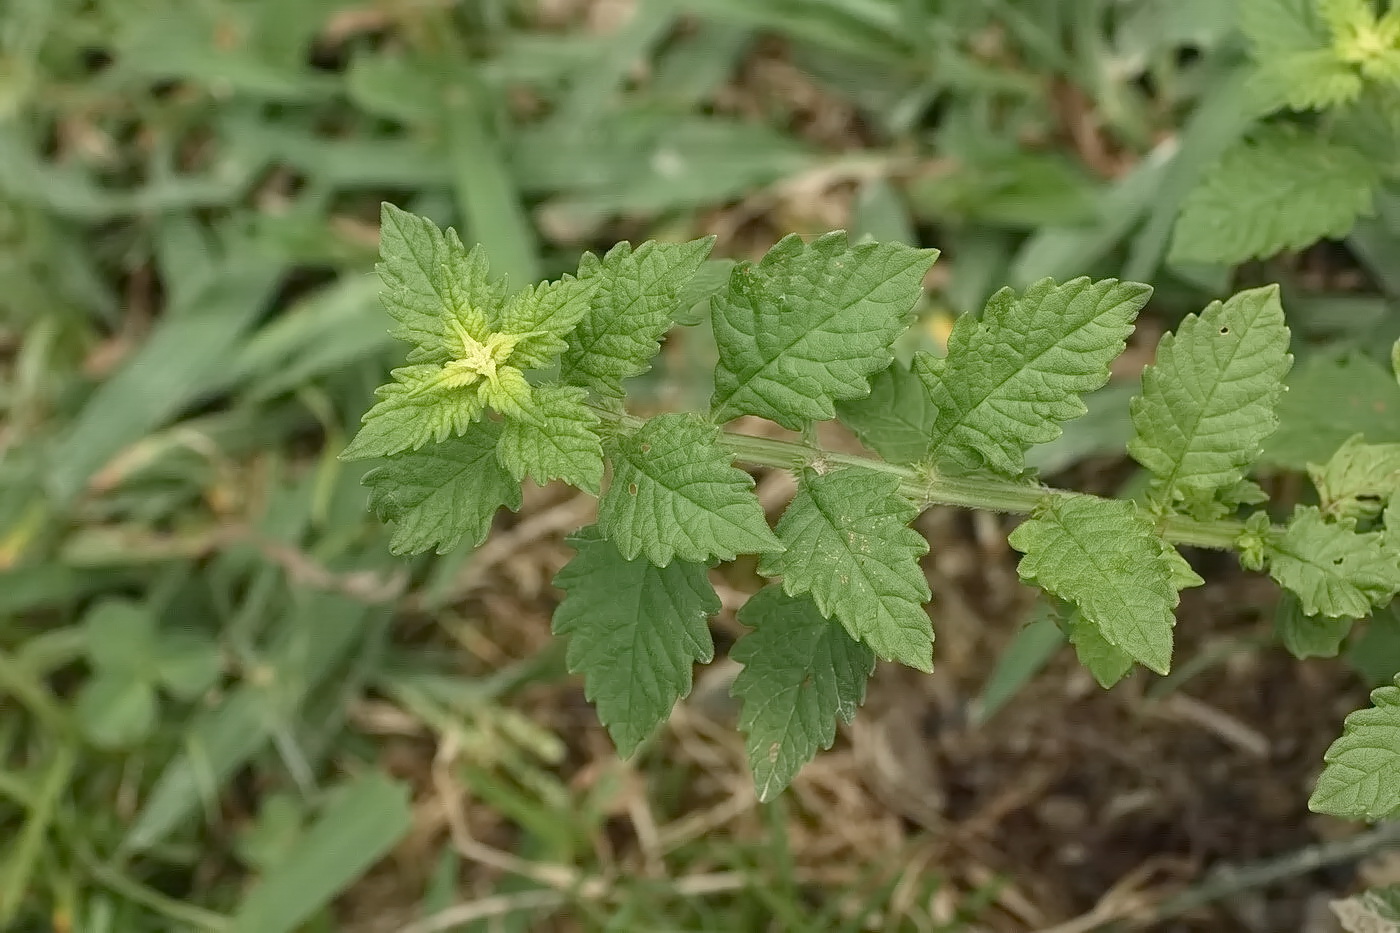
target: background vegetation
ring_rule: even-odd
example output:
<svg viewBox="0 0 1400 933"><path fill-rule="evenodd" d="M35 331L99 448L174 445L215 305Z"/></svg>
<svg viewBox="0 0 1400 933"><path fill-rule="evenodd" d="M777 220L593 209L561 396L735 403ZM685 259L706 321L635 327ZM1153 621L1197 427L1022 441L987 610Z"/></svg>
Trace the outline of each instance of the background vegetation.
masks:
<svg viewBox="0 0 1400 933"><path fill-rule="evenodd" d="M1400 667L1400 618L1393 608L1346 637L1275 624L1272 591L1221 560L1196 562L1209 582L1182 605L1178 672L1102 692L1033 624L997 519L938 510L924 517L939 639L933 677L883 670L862 719L775 804L758 806L729 720L728 666L716 664L658 741L620 763L548 634L562 540L595 503L536 488L482 549L397 561L340 451L394 359L372 269L382 199L456 225L516 282L556 275L617 240L719 235L716 256L753 257L785 233L833 229L942 248L914 343L936 350L954 315L975 311L997 286L1089 273L1149 281L1157 288L1142 342L1232 288L1279 280L1299 357L1268 459L1277 496L1300 495L1298 472L1358 432L1374 443L1400 441L1400 390L1383 361L1400 328L1400 216L1379 168L1351 211L1311 236L1241 249L1250 261L1172 243L1179 215L1218 164L1259 129L1257 37L1239 29L1235 5L1218 0L6 0L0 7L0 929L20 931L309 930L1089 930L1110 922L1168 930L1291 929L1354 881L1353 860L1391 838L1306 817L1306 793L1344 714ZM1138 481L1123 461L1127 407L1144 349L1035 466L1073 486L1112 491ZM702 326L675 335L647 384L658 408L706 397L711 347ZM723 648L737 631L732 610L757 581L735 574L717 633ZM1211 867L1263 859L1263 872L1223 886ZM1305 114L1268 133L1322 133L1332 124ZM776 509L791 488L771 475L759 491ZM1371 860L1365 878L1395 881L1395 867ZM1280 648L1342 658L1298 665ZM1332 873L1299 874L1318 852Z"/></svg>

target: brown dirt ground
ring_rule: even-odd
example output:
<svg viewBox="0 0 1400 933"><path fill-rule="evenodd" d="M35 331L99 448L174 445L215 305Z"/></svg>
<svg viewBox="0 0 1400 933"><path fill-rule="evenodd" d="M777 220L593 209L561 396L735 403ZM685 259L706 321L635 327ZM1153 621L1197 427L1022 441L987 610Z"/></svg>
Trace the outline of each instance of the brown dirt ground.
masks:
<svg viewBox="0 0 1400 933"><path fill-rule="evenodd" d="M932 677L882 664L856 721L798 777L788 794L790 847L798 873L817 887L854 883L869 866L896 860L908 883L896 886L884 928L900 929L900 916L937 914L947 906L914 903L914 880L930 871L944 877L947 902L1001 883L981 930L1082 932L1092 911L1139 918L1216 867L1276 857L1357 829L1310 815L1305 803L1324 751L1348 711L1364 703L1365 691L1339 662L1294 660L1267 642L1274 588L1218 555L1192 555L1208 585L1185 593L1178 615L1177 671L1200 669L1172 687L1142 670L1108 693L1097 687L1067 649L1009 705L980 727L972 723L973 700L1023 618L1032 594L1017 582L1002 520L937 508L917 521L933 546L925 562L935 595L936 669ZM575 680L529 687L512 702L524 715L563 738L569 749L554 773L576 791L621 774L631 787L598 847L611 871L669 876L667 853L701 834L760 841L770 829L755 804L727 691L733 668L722 658L699 673L695 694L678 708L655 754L687 777L684 788L665 801L670 820L657 817L643 771L621 765ZM556 596L547 583L569 554L548 516L576 526L581 502L562 489L535 490L524 512L494 540L504 540L470 600L470 615L486 621L471 634L471 653L489 667L543 649ZM469 857L468 886L486 897L511 864L512 830L487 808L472 805L439 769L443 749L420 736L389 745L392 767L420 779L420 831L395 861L416 874L453 829ZM1318 930L1302 920L1353 884L1354 866L1341 866L1166 921L1130 926L1173 933ZM714 625L722 649L742 631L732 613L760 583L745 567L715 577L726 608ZM775 513L791 487L785 476L760 477L760 494ZM540 930L580 930L572 921L540 924Z"/></svg>

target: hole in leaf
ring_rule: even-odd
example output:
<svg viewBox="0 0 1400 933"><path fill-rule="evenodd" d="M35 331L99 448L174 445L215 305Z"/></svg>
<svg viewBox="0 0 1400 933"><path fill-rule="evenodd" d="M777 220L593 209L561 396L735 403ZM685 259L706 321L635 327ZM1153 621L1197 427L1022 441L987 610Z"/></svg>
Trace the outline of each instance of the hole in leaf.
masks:
<svg viewBox="0 0 1400 933"><path fill-rule="evenodd" d="M1219 333L1222 335L1229 335L1229 326L1221 326Z"/></svg>
<svg viewBox="0 0 1400 933"><path fill-rule="evenodd" d="M638 493L638 487L636 483L630 483L628 487L628 491L630 495L636 496Z"/></svg>

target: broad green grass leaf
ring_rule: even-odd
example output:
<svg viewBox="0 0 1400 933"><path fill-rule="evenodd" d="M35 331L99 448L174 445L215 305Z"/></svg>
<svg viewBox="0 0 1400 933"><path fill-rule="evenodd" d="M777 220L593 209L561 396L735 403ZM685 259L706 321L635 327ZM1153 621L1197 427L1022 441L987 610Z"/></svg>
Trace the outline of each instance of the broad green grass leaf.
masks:
<svg viewBox="0 0 1400 933"><path fill-rule="evenodd" d="M1025 467L1024 453L1033 445L1054 440L1062 434L1061 424L1083 415L1087 410L1080 396L1103 386L1109 379L1109 365L1123 350L1134 320L1152 292L1149 286L1110 279L1094 282L1082 277L1060 285L1047 278L1032 285L1020 296L1007 287L993 295L980 318L959 317L949 338L948 357L940 359L923 352L916 357L915 370L926 385L939 414L928 452L937 460L967 471L985 466L1005 475L1018 475Z"/></svg>
<svg viewBox="0 0 1400 933"><path fill-rule="evenodd" d="M1035 677L1042 671L1058 651L1063 648L1066 640L1057 619L1058 609L1053 600L1046 598L1038 601L1029 620L1019 629L1010 642L999 654L993 672L987 677L974 707L973 720L978 725L985 723L1010 702Z"/></svg>
<svg viewBox="0 0 1400 933"><path fill-rule="evenodd" d="M586 390L573 386L543 385L535 388L531 404L535 414L543 420L543 425L517 420L506 420L496 452L501 464L519 481L528 475L541 485L559 478L594 495L598 494L603 473L602 443L595 429L599 421L598 415L584 404Z"/></svg>
<svg viewBox="0 0 1400 933"><path fill-rule="evenodd" d="M1389 497L1400 489L1400 444L1366 444L1362 435L1355 435L1346 441L1324 466L1309 465L1308 471L1318 492L1324 513L1342 518L1369 519L1379 515Z"/></svg>
<svg viewBox="0 0 1400 933"><path fill-rule="evenodd" d="M720 429L696 415L668 414L652 418L639 428L616 439L609 452L613 465L613 478L599 505L598 527L629 561L642 554L662 568L674 558L705 563L714 558L729 560L740 554L780 551L783 547L766 524L762 508L754 493L752 476L732 466L733 455L717 444Z"/></svg>
<svg viewBox="0 0 1400 933"><path fill-rule="evenodd" d="M579 279L598 282L588 310L571 336L569 350L564 353L560 377L563 382L584 387L609 397L622 397L622 380L646 372L659 349L659 340L672 325L676 315L690 309L681 307L680 298L688 283L705 262L714 244L713 236L679 244L647 242L633 250L628 242L616 245L601 259L587 253L579 268Z"/></svg>
<svg viewBox="0 0 1400 933"><path fill-rule="evenodd" d="M168 631L162 633L160 645L155 653L156 674L159 684L169 695L185 701L194 701L211 689L217 682L223 666L221 654L217 644L190 631Z"/></svg>
<svg viewBox="0 0 1400 933"><path fill-rule="evenodd" d="M1280 600L1275 612L1275 631L1285 648L1296 658L1305 659L1312 657L1336 657L1340 651L1341 644L1352 628L1353 619L1330 619L1306 614L1299 599L1291 593L1285 592Z"/></svg>
<svg viewBox="0 0 1400 933"><path fill-rule="evenodd" d="M1400 589L1400 555L1385 546L1385 535L1381 532L1357 532L1351 523L1328 521L1316 506L1299 506L1283 532L1268 542L1266 549L1269 573L1279 585L1297 595L1306 614L1331 618L1361 618L1387 603Z"/></svg>
<svg viewBox="0 0 1400 933"><path fill-rule="evenodd" d="M1300 249L1322 239L1346 236L1359 216L1369 216L1379 178L1377 167L1364 155L1344 145L1285 127L1270 125L1229 150L1185 201L1173 238L1172 261L1237 264L1253 258L1266 258L1286 249Z"/></svg>
<svg viewBox="0 0 1400 933"><path fill-rule="evenodd" d="M747 414L759 415L797 431L813 420L829 420L835 416L834 401L868 395L868 377L888 367L893 358L889 347L907 327L922 292L922 280L939 253L894 243L849 245L845 233L835 231L806 244L797 234L786 236L757 263L740 263L731 274L728 287L712 299L712 320L719 353L712 406L716 419L722 422Z"/></svg>
<svg viewBox="0 0 1400 933"><path fill-rule="evenodd" d="M163 766L121 845L121 852L148 852L203 812L214 812L213 801L228 781L262 751L295 712L303 712L306 695L321 687L363 641L364 632L371 620L387 626L390 610L386 607L372 608L343 594L314 591L302 594L274 624L274 643L264 658L268 675L265 681L248 680L214 698L190 720L182 735L178 753Z"/></svg>
<svg viewBox="0 0 1400 933"><path fill-rule="evenodd" d="M454 229L440 230L432 221L400 209L386 202L381 207L381 261L376 268L385 287L381 297L386 309L397 325L390 332L428 355L424 361L447 359L446 347L456 339L451 325L454 321L475 333L482 322L491 320L505 296L504 283L490 279L486 256L479 247L467 252Z"/></svg>
<svg viewBox="0 0 1400 933"><path fill-rule="evenodd" d="M392 370L394 381L376 389L377 402L362 417L362 427L340 456L346 461L390 456L408 450L417 450L430 442L440 443L454 435L460 435L481 418L486 406L480 384L453 387L442 380L443 367L435 364L417 364Z"/></svg>
<svg viewBox="0 0 1400 933"><path fill-rule="evenodd" d="M864 445L891 463L915 463L925 458L934 430L938 411L922 381L907 367L897 362L870 379L871 393L866 398L837 401L836 410L841 422L852 430Z"/></svg>
<svg viewBox="0 0 1400 933"><path fill-rule="evenodd" d="M1079 494L1051 497L1010 535L1010 544L1024 555L1017 568L1021 578L1076 606L1106 641L1156 672L1166 674L1170 667L1175 606L1179 603L1174 568L1149 520L1132 501L1104 500Z"/></svg>
<svg viewBox="0 0 1400 933"><path fill-rule="evenodd" d="M722 608L708 578L708 565L676 560L662 568L643 558L629 560L593 529L587 529L569 539L577 554L556 576L554 584L567 592L553 618L553 632L568 637L567 661L570 672L584 674L586 694L622 755L630 756L669 715L676 702L691 692L693 664L711 662L714 648L707 621Z"/></svg>
<svg viewBox="0 0 1400 933"><path fill-rule="evenodd" d="M1289 390L1278 404L1280 427L1264 444L1263 460L1272 465L1302 471L1311 463L1326 463L1347 439L1359 433L1370 444L1400 443L1400 386L1379 362L1356 350L1314 354L1294 370L1288 381Z"/></svg>
<svg viewBox="0 0 1400 933"><path fill-rule="evenodd" d="M751 597L738 614L739 621L755 630L741 637L730 652L731 658L745 666L734 681L731 693L742 700L740 725L760 801L770 800L789 784L798 771L818 750L830 748L835 738L838 717L849 724L865 697L866 684L876 659L869 648L851 639L842 627L826 619L809 599L786 596L777 586L769 586Z"/></svg>
<svg viewBox="0 0 1400 933"><path fill-rule="evenodd" d="M122 449L146 436L217 385L227 374L237 348L251 322L264 310L281 272L277 264L248 250L222 265L209 281L190 287L184 298L171 303L148 337L115 374L105 380L86 401L78 415L56 440L45 479L57 499L65 502L79 495L90 479Z"/></svg>
<svg viewBox="0 0 1400 933"><path fill-rule="evenodd" d="M1240 481L1258 457L1261 443L1277 428L1276 406L1292 359L1288 352L1289 334L1276 286L1240 292L1224 303L1214 302L1199 315L1188 315L1174 333L1162 337L1154 363L1144 371L1142 395L1133 399L1130 408L1135 432L1127 447L1130 454L1153 474L1156 495L1163 508L1177 508L1178 500L1204 497Z"/></svg>
<svg viewBox="0 0 1400 933"><path fill-rule="evenodd" d="M443 141L445 160L450 167L456 203L467 233L486 248L497 270L517 285L539 279L539 246L535 226L519 189L519 181L507 152L502 123L496 114L499 103L468 58L451 50L449 42L418 46L431 66L426 70L439 105L430 123Z"/></svg>
<svg viewBox="0 0 1400 933"><path fill-rule="evenodd" d="M157 645L156 620L150 609L138 603L122 599L105 599L90 609L83 619L83 629L86 652L93 666L110 673L132 679L143 679L153 668L152 653Z"/></svg>
<svg viewBox="0 0 1400 933"><path fill-rule="evenodd" d="M810 595L823 614L840 622L852 637L870 646L877 655L927 672L932 669L932 627L923 605L932 597L919 560L929 549L925 538L906 526L918 513L918 508L898 494L898 478L857 466L820 473L808 468L801 473L798 491L777 525L777 536L785 548L781 553L763 555L758 571L771 578L781 575L783 590L791 596Z"/></svg>
<svg viewBox="0 0 1400 933"><path fill-rule="evenodd" d="M413 825L407 786L371 771L339 791L317 819L291 847L276 868L264 874L242 899L230 928L231 933L293 933L353 883L407 835Z"/></svg>
<svg viewBox="0 0 1400 933"><path fill-rule="evenodd" d="M1326 765L1309 800L1309 809L1352 820L1376 821L1392 817L1400 808L1400 685L1382 686L1371 693L1371 706L1347 715L1342 735L1329 747L1324 757Z"/></svg>
<svg viewBox="0 0 1400 933"><path fill-rule="evenodd" d="M149 682L103 671L94 677L78 692L75 708L76 719L86 737L95 745L107 749L129 748L149 736L156 724L158 705L155 689Z"/></svg>
<svg viewBox="0 0 1400 933"><path fill-rule="evenodd" d="M371 489L370 506L382 520L396 522L390 545L391 551L399 555L414 554L435 548L439 554L449 552L464 538L477 545L487 536L495 513L503 505L514 511L522 505L519 484L499 463L497 452L503 430L499 422L481 421L465 435L410 453L402 454L366 473L363 483Z"/></svg>

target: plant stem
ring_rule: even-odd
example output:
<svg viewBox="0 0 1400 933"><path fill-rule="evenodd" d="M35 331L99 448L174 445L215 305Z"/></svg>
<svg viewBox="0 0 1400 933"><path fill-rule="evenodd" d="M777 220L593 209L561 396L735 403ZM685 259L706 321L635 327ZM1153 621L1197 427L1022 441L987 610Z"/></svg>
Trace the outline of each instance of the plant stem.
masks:
<svg viewBox="0 0 1400 933"><path fill-rule="evenodd" d="M1084 494L1034 483L983 476L945 476L928 467L910 467L865 457L828 451L809 443L768 438L723 431L718 441L742 462L754 466L793 470L830 465L853 466L897 476L901 493L920 506L945 505L999 512L1028 513L1052 497ZM1174 514L1161 520L1158 529L1163 538L1173 543L1220 550L1235 550L1245 524L1236 520L1202 521ZM639 426L643 420L631 415L597 408L601 418L628 430Z"/></svg>

